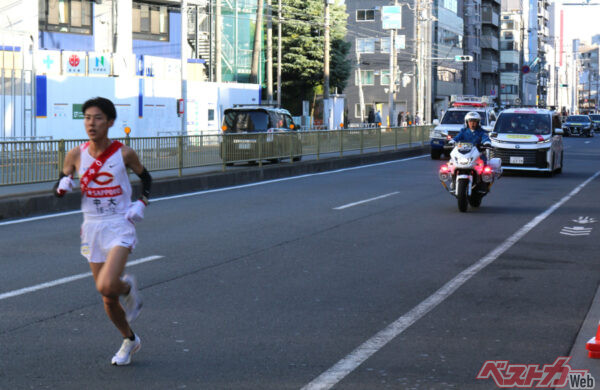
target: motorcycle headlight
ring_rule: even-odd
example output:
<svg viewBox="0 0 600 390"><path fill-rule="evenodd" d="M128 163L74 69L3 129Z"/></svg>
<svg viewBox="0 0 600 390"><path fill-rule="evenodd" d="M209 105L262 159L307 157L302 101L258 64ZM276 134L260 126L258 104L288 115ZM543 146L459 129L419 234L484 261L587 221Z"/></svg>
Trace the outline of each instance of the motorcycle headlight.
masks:
<svg viewBox="0 0 600 390"><path fill-rule="evenodd" d="M466 165L470 163L472 159L464 157L459 157L458 159L458 163L462 165Z"/></svg>

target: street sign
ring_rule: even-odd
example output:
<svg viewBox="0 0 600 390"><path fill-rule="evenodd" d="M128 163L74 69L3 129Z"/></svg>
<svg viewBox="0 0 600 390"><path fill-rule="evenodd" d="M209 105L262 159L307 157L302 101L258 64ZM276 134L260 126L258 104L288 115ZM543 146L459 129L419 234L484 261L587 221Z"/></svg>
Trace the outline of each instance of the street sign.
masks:
<svg viewBox="0 0 600 390"><path fill-rule="evenodd" d="M530 71L530 67L528 65L524 65L521 69L522 73L525 74L529 73Z"/></svg>
<svg viewBox="0 0 600 390"><path fill-rule="evenodd" d="M515 104L521 104L521 99L519 98L517 98L513 101L515 101Z"/></svg>
<svg viewBox="0 0 600 390"><path fill-rule="evenodd" d="M384 30L389 29L402 29L402 6L382 6L381 9L381 13L382 27Z"/></svg>
<svg viewBox="0 0 600 390"><path fill-rule="evenodd" d="M473 56L465 55L458 55L454 57L455 62L472 62L473 60Z"/></svg>

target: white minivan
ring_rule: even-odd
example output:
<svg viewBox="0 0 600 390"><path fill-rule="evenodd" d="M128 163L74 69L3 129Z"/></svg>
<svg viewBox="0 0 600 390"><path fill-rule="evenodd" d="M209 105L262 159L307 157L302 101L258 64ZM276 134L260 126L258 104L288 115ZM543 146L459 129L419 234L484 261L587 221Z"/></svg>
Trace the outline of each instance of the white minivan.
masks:
<svg viewBox="0 0 600 390"><path fill-rule="evenodd" d="M501 112L490 135L492 143L492 157L501 158L503 170L525 170L546 172L551 176L554 172L561 173L563 165L563 147L561 122L559 114L550 110L533 108L512 108Z"/></svg>

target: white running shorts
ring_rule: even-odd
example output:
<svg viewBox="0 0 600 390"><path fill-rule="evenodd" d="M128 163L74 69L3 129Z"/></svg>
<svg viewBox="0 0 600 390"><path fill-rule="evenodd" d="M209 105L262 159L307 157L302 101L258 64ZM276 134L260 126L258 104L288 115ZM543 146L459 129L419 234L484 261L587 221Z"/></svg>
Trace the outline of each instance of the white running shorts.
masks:
<svg viewBox="0 0 600 390"><path fill-rule="evenodd" d="M131 252L134 248L137 240L135 228L133 224L125 219L123 215L118 215L113 218L86 218L81 227L81 254L90 262L97 263L101 263L105 262L109 252L113 247L118 246L127 247Z"/></svg>

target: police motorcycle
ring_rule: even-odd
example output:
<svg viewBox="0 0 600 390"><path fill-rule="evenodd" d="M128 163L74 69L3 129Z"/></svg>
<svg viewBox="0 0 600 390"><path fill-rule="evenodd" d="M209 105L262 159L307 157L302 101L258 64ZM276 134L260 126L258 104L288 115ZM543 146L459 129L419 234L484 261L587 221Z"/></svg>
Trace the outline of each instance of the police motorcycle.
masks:
<svg viewBox="0 0 600 390"><path fill-rule="evenodd" d="M458 209L462 212L466 212L469 204L475 208L480 206L483 197L488 194L493 184L501 175L502 171L500 158L490 158L489 155L490 146L481 146L486 154L488 163L486 164L481 158L481 153L477 146L471 143L465 142L456 142L452 139L449 144L455 144L450 154L450 158L447 164L441 166L439 172L439 179L446 190L458 199Z"/></svg>

